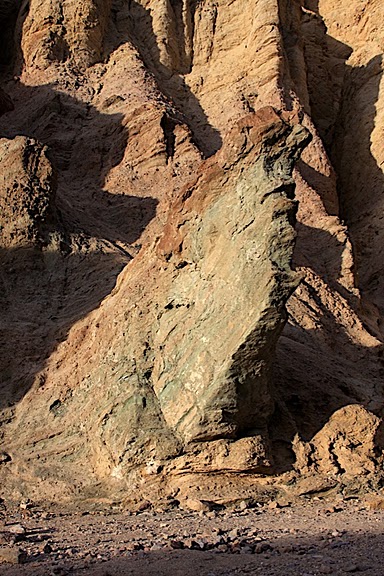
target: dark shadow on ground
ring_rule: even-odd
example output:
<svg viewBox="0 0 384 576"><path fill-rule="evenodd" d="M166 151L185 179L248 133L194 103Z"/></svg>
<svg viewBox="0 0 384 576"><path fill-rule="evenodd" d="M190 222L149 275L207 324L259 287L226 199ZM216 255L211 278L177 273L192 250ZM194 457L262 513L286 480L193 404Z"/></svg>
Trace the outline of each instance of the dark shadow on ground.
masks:
<svg viewBox="0 0 384 576"><path fill-rule="evenodd" d="M2 312L0 322L0 408L11 406L18 402L34 383L35 378L59 343L65 339L72 325L97 307L113 288L118 275L138 248L135 244L148 224L156 214L157 200L151 197L136 197L127 195L123 189L117 195L104 191L105 180L111 169L122 161L128 138L127 130L122 126L120 114L103 114L88 104L57 91L51 85L31 87L16 83L11 94L16 109L0 118L0 135L10 139L17 135L32 137L48 146L48 155L57 173L58 188L56 198L57 218L49 234L59 239L54 249L44 244L0 249L0 299Z"/></svg>
<svg viewBox="0 0 384 576"><path fill-rule="evenodd" d="M157 37L154 31L153 19L150 11L135 0L115 0L112 7L113 29L107 55L113 52L119 45L130 42L135 46L145 65L155 78L161 92L168 98L178 111L175 120L186 124L191 131L194 142L204 157L210 157L222 147L222 139L218 130L209 123L207 116L199 101L185 82L184 75L190 72L193 64L193 43L195 14L198 0L194 0L189 3L186 11L188 23L183 16L183 3L178 0L167 2L164 6L168 13L163 23L167 28L165 38ZM160 53L158 42L162 42L164 50L163 57ZM165 52L167 56L168 62L164 64Z"/></svg>

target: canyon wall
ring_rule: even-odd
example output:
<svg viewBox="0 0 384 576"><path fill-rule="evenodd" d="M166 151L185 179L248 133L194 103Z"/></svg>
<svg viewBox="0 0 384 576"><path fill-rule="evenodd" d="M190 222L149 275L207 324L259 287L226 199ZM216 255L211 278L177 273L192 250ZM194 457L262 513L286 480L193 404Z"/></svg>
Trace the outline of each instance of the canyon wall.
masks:
<svg viewBox="0 0 384 576"><path fill-rule="evenodd" d="M382 215L382 62L381 3L320 0L118 0L103 2L96 0L24 0L18 3L0 2L2 84L0 93L1 321L1 479L4 496L65 501L82 500L141 502L176 496L180 501L196 496L223 502L279 491L293 495L338 488L345 491L381 485L383 388Z"/></svg>

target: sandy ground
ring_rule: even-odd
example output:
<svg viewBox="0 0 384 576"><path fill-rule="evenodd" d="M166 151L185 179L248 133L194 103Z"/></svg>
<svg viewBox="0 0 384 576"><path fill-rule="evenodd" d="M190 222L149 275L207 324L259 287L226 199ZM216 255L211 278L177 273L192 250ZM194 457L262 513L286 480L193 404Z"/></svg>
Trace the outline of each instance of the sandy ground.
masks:
<svg viewBox="0 0 384 576"><path fill-rule="evenodd" d="M243 510L228 510L205 512L188 512L177 509L162 512L148 511L132 514L119 511L79 513L47 513L32 509L9 512L3 518L1 554L4 559L8 554L10 562L0 562L0 574L8 576L37 575L71 575L120 576L124 575L153 576L225 576L253 574L271 575L308 575L361 573L378 576L384 574L384 539L383 532L384 510L359 500L339 501L331 504L320 500L274 509L269 506ZM15 564L18 550L22 563Z"/></svg>

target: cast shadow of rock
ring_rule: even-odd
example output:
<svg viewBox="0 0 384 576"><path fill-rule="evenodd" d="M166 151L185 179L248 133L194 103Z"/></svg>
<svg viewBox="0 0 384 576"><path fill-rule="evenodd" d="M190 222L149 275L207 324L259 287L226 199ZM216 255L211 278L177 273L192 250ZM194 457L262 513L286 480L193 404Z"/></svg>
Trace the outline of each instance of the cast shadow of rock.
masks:
<svg viewBox="0 0 384 576"><path fill-rule="evenodd" d="M356 286L373 313L382 317L384 312L384 269L379 257L384 241L384 227L380 221L384 184L383 168L373 154L373 145L378 149L378 126L376 126L377 106L383 75L383 57L377 48L366 65L352 65L350 57L354 51L352 47L329 35L322 19L321 8L318 0L308 0L305 7L313 13L303 15L302 31L307 69L307 85L310 107L309 113L321 137L336 173L339 202L339 210L328 193L331 184L326 177L304 163L299 161L298 168L302 176L320 196L328 213L332 215L340 215L347 226L354 253ZM376 144L372 137L376 127ZM360 52L360 59L366 57ZM368 45L366 54L370 53Z"/></svg>
<svg viewBox="0 0 384 576"><path fill-rule="evenodd" d="M347 67L343 106L341 112L331 156L339 173L338 188L342 216L347 224L356 262L356 282L363 298L371 301L378 310L381 322L379 328L384 339L383 315L384 311L384 262L383 258L384 234L384 227L381 216L383 207L384 179L383 165L379 165L372 152L373 139L372 135L375 128L377 137L376 117L377 113L376 106L383 76L383 55L376 55L365 66ZM348 131L345 137L346 127Z"/></svg>
<svg viewBox="0 0 384 576"><path fill-rule="evenodd" d="M210 124L206 114L198 99L193 93L185 81L184 76L191 71L193 64L193 43L195 14L197 5L196 1L191 2L188 8L189 29L183 19L182 10L182 3L177 1L165 3L168 11L166 28L163 32L165 37L156 36L153 20L150 10L145 8L137 1L131 0L127 3L120 0L115 0L112 10L114 28L113 39L110 44L107 56L119 46L127 42L132 42L147 68L156 80L160 90L171 102L177 110L175 121L185 123L191 131L193 141L205 158L214 154L222 147L222 139L219 131ZM160 53L159 42L164 47L163 54Z"/></svg>
<svg viewBox="0 0 384 576"><path fill-rule="evenodd" d="M335 411L349 404L360 404L382 417L384 409L384 398L382 383L384 375L383 345L364 345L364 339L355 341L325 302L329 296L332 300L332 293L338 293L361 320L367 332L382 342L382 331L374 316L365 311L364 294L373 295L372 278L376 274L376 295L378 284L378 255L384 244L384 227L378 229L374 241L374 249L365 249L363 256L353 221L353 197L350 193L351 179L340 173L340 148L343 144L345 115L350 112L351 90L370 81L369 94L364 101L364 114L354 121L360 129L355 130L356 143L360 151L359 162L369 167L369 173L377 184L372 199L373 206L379 203L384 187L383 172L371 152L371 134L375 126L376 108L382 74L381 67L382 55L375 56L366 66L350 67L346 62L352 50L344 44L328 36L324 27L324 39L331 53L336 54L340 63L344 59L344 91L339 94L335 93L329 102L329 112L324 111L324 103L317 109L330 118L334 117L334 126L329 125L322 136L337 172L340 214L348 228L348 235L353 247L355 263L355 283L363 297L362 299L345 288L340 281L344 245L334 236L319 228L297 224L298 235L295 253L295 266L308 268L324 282L323 299L310 282L303 282L303 288L309 295L307 311L308 317L318 317L318 328L305 328L305 322L300 324L291 316L278 343L274 371L274 388L276 396L276 409L270 425L277 465L287 470L294 461L291 444L296 432L308 442L324 426ZM331 186L327 178L300 160L298 167L300 174L319 194L329 214L337 215L338 211L326 195ZM352 144L347 150L344 166L357 164L353 157L356 148ZM308 91L316 94L316 73L308 75L309 82L313 82ZM338 117L334 115L337 97L341 99ZM316 110L311 112L314 123L320 125L322 118L316 118ZM340 306L336 314L348 314L346 307ZM317 0L309 7L318 12ZM314 67L323 65L321 60ZM311 310L311 298L315 306Z"/></svg>
<svg viewBox="0 0 384 576"><path fill-rule="evenodd" d="M21 1L21 0L3 1L0 4L0 68L7 66L13 57L13 37Z"/></svg>
<svg viewBox="0 0 384 576"><path fill-rule="evenodd" d="M342 262L346 248L345 243L340 241L336 236L323 229L305 225L301 222L296 223L297 239L294 254L293 262L296 269L309 268L331 289L339 293L348 303L351 308L358 314L361 312L361 302L359 297L344 286L341 280L343 271L342 268ZM373 331L373 336L378 337L377 331ZM371 327L366 325L367 330L371 332Z"/></svg>
<svg viewBox="0 0 384 576"><path fill-rule="evenodd" d="M122 161L128 138L120 114L107 115L76 99L54 90L52 86L27 87L19 84L12 94L16 110L3 116L0 121L0 134L7 138L22 135L35 138L48 146L50 159L57 173L58 187L56 201L59 216L50 234L61 240L54 247L34 245L0 249L0 299L2 308L0 338L0 408L8 407L18 402L30 388L59 342L65 339L72 325L97 307L115 286L117 276L132 258L139 245L133 246L156 213L157 200L151 197L137 197L125 195L123 190L118 194L110 194L103 189L106 178L111 169Z"/></svg>
<svg viewBox="0 0 384 576"><path fill-rule="evenodd" d="M104 191L105 180L110 171L122 162L129 137L127 130L122 124L123 114L103 114L88 104L55 90L52 85L29 87L18 83L12 94L16 110L0 118L0 134L8 139L20 135L34 138L48 146L48 155L58 174L58 184L57 203L61 213L65 228L68 233L79 232L100 237L113 242L120 241L127 244L135 242L156 212L157 200L150 197L137 197L127 195L123 189L120 194L110 194Z"/></svg>
<svg viewBox="0 0 384 576"><path fill-rule="evenodd" d="M363 65L351 65L349 58L354 51L351 47L328 34L324 24L318 43L320 50L312 51L312 69L307 77L311 108L311 116L323 141L337 175L337 185L341 217L348 227L348 233L353 247L356 273L356 285L371 308L376 307L383 337L382 317L384 313L384 260L379 258L384 242L384 228L380 219L383 207L384 175L383 166L374 155L374 145L378 149L377 107L383 75L383 55L379 52ZM302 175L310 184L315 183L329 213L334 214L333 207L329 207L326 196L327 180L318 173L312 174L309 166L302 166ZM318 0L308 0L308 7L322 18ZM318 78L318 70L325 66L327 72ZM319 90L319 81L327 85ZM334 79L334 69L339 80ZM376 129L376 141L372 136Z"/></svg>
<svg viewBox="0 0 384 576"><path fill-rule="evenodd" d="M367 338L363 335L359 340L355 340L347 327L353 326L353 319L348 307L362 319L360 298L346 289L340 282L341 262L345 246L336 237L321 229L298 224L298 242L294 265L300 269L309 268L316 282L303 280L301 287L305 297L298 297L302 304L302 314L308 316L309 324L316 327L305 327L306 322L299 322L290 314L277 346L273 377L276 408L269 425L273 446L274 456L277 468L283 470L289 469L295 459L290 445L297 432L303 440L309 441L321 430L337 410L351 404L358 404L380 416L384 414L384 394L382 383L384 372L384 347L378 339L378 332L375 327L363 323L366 332L377 339L366 345ZM346 324L342 323L346 314Z"/></svg>
<svg viewBox="0 0 384 576"><path fill-rule="evenodd" d="M303 159L299 159L296 165L296 167L302 179L312 188L313 188L320 197L328 214L334 216L339 216L340 212L338 200L334 198L334 181L328 176L321 173L308 164Z"/></svg>

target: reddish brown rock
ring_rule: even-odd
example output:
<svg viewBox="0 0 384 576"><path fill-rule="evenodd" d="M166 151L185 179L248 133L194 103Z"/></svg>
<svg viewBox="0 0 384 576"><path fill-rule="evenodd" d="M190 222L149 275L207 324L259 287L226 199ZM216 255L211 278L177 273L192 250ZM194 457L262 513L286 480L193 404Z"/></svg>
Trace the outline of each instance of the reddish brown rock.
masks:
<svg viewBox="0 0 384 576"><path fill-rule="evenodd" d="M20 136L12 140L0 139L0 192L1 228L0 247L5 249L48 242L49 229L53 230L55 205L54 203L55 185L53 170L46 155L47 149L32 139L28 139Z"/></svg>

